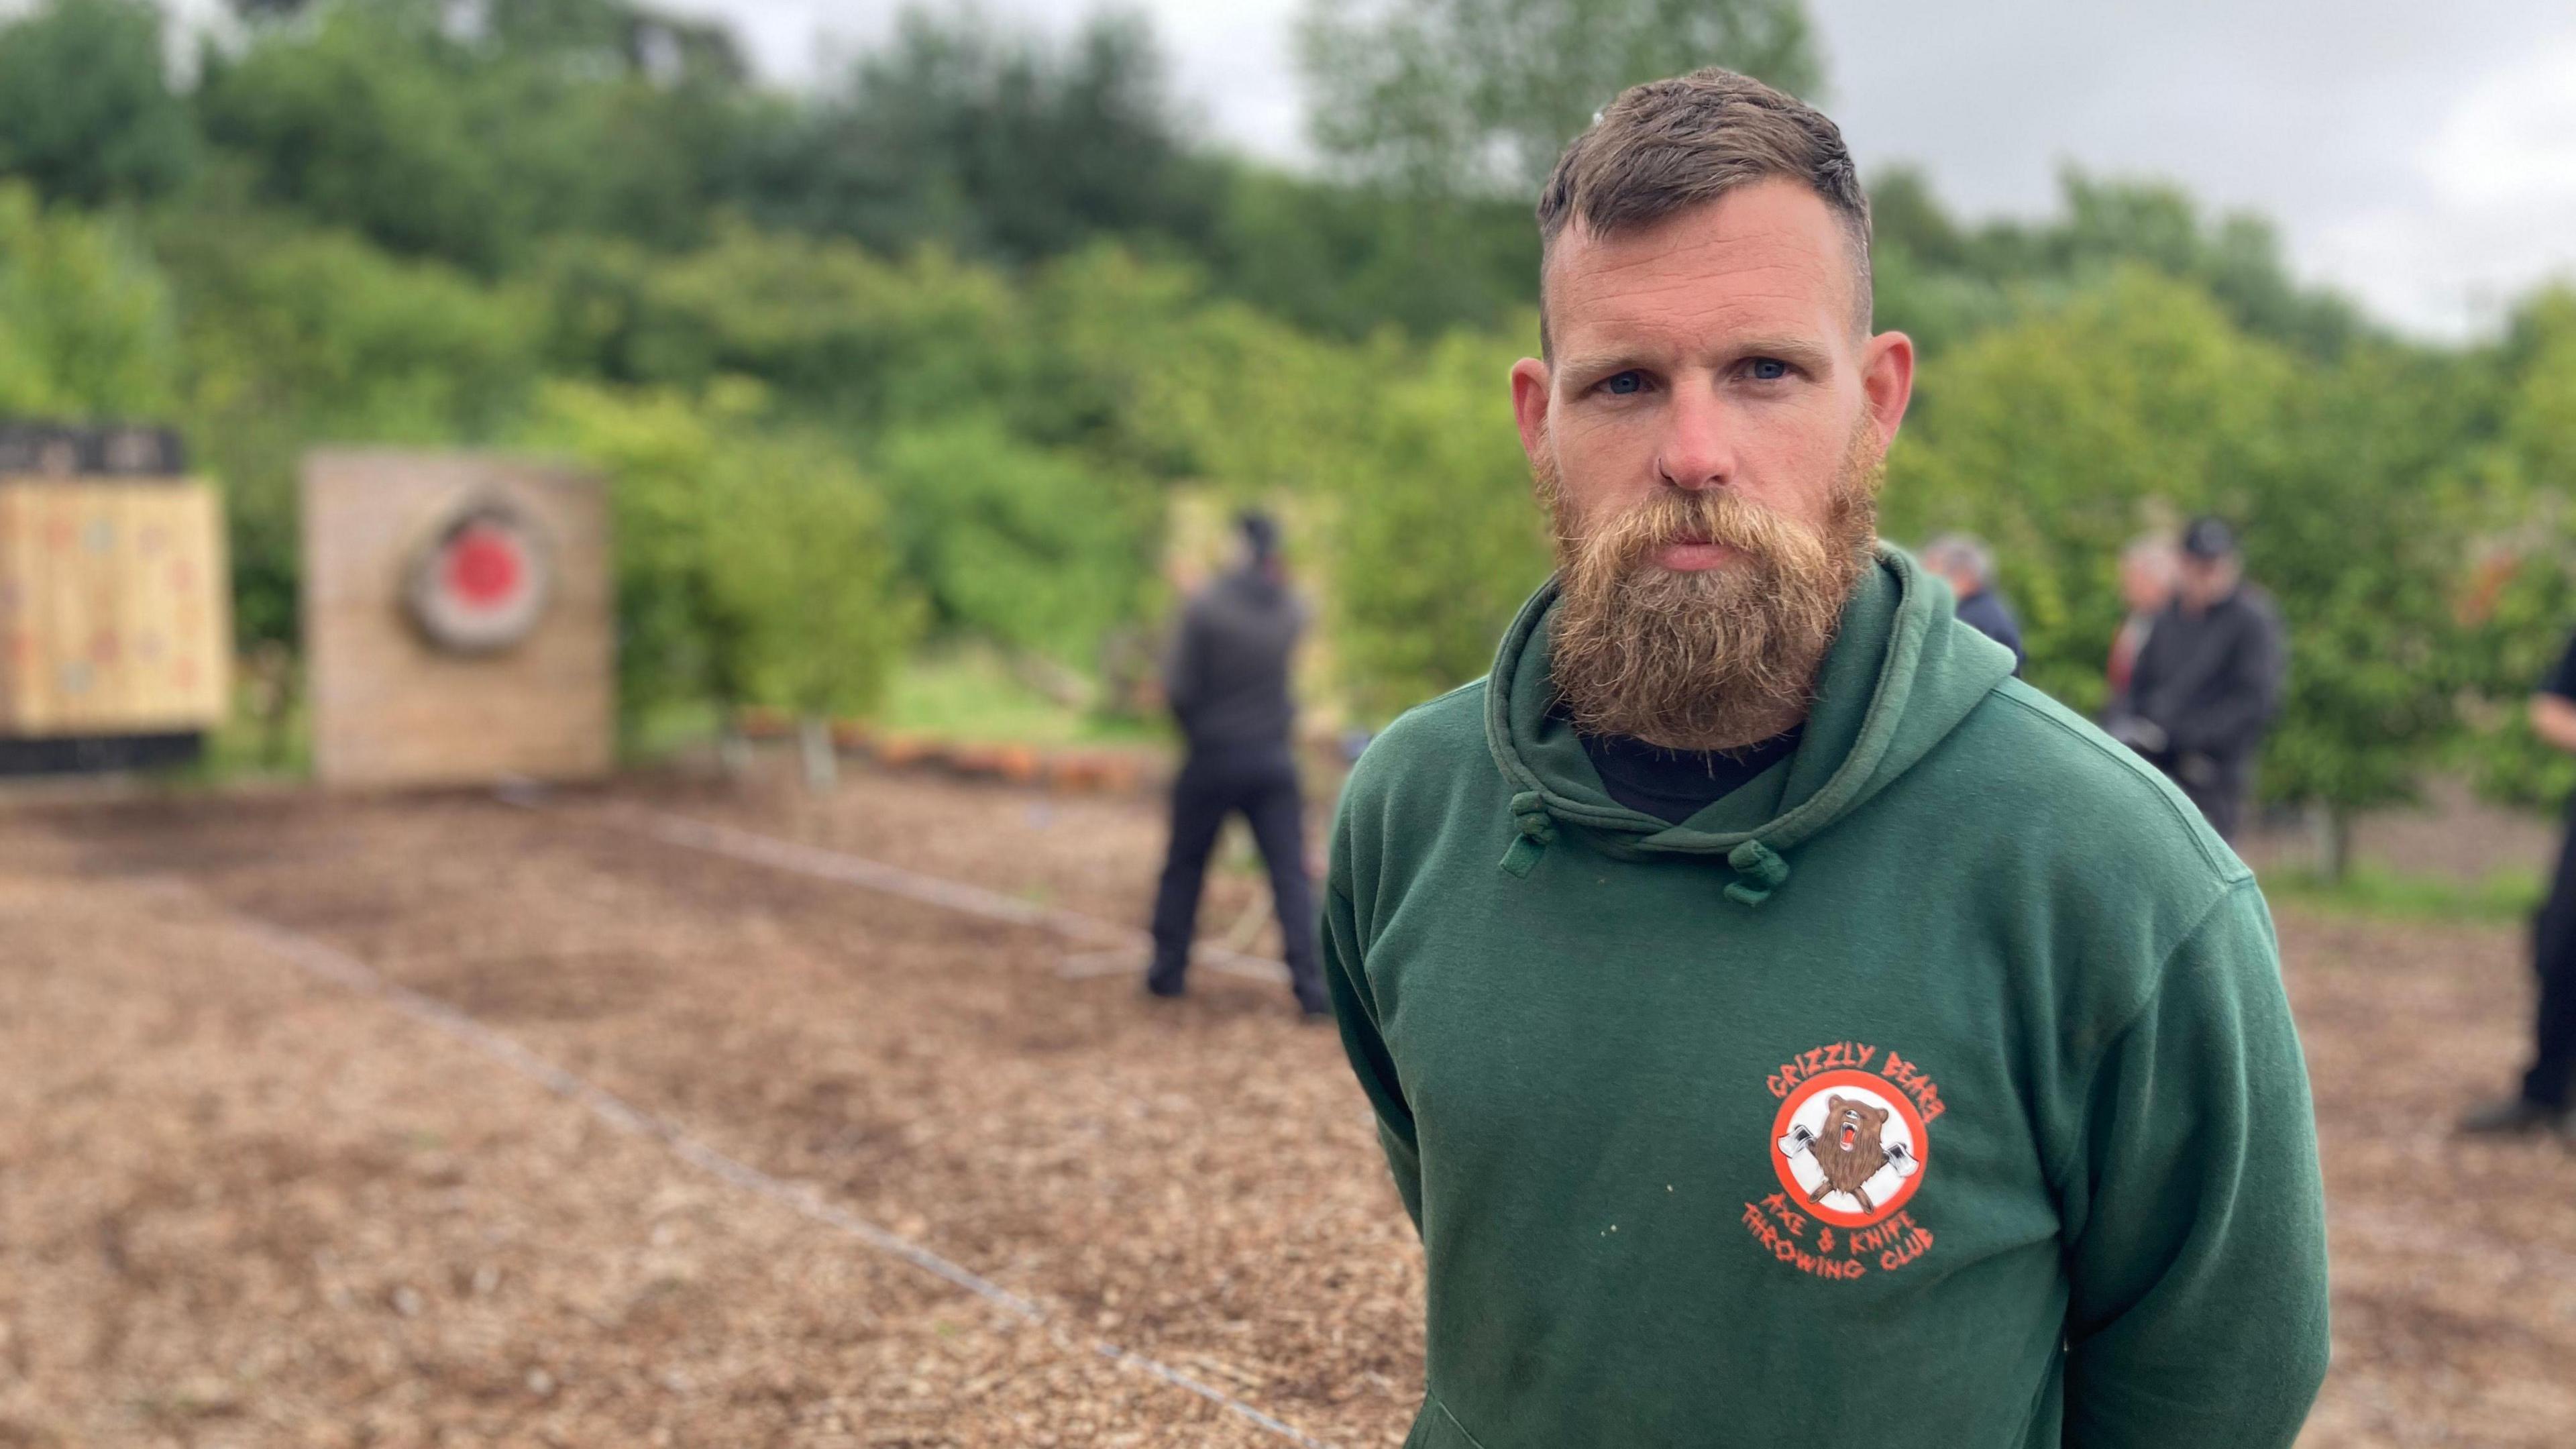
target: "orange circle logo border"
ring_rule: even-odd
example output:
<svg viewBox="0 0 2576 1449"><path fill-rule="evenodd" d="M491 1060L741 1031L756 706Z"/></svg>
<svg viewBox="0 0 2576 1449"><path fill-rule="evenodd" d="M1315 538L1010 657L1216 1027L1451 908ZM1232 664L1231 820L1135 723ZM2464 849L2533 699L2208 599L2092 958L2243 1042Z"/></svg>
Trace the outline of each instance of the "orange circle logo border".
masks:
<svg viewBox="0 0 2576 1449"><path fill-rule="evenodd" d="M1765 1148L1795 1210L1841 1228L1865 1228L1886 1220L1908 1202L1929 1170L1928 1128L1909 1096L1885 1078L1870 1072L1846 1068L1820 1073L1804 1080L1782 1101ZM1848 1212L1811 1200L1778 1145L1798 1110L1818 1094L1838 1086L1865 1089L1876 1099L1889 1103L1907 1125L1918 1169L1904 1178L1890 1198L1866 1212Z"/></svg>

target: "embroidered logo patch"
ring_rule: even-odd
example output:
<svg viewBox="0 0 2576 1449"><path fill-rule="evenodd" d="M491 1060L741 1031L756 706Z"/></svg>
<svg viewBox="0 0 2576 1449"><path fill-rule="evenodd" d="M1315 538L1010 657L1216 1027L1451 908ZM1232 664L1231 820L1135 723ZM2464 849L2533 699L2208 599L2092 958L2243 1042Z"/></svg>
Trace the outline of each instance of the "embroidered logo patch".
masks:
<svg viewBox="0 0 2576 1449"><path fill-rule="evenodd" d="M1840 1042L1803 1053L1767 1078L1766 1085L1779 1102L1768 1151L1781 1191L1745 1205L1744 1223L1755 1238L1779 1260L1812 1275L1847 1282L1872 1270L1893 1271L1921 1256L1934 1239L1905 1208L1932 1169L1928 1124L1946 1111L1936 1086L1918 1065L1868 1043Z"/></svg>
<svg viewBox="0 0 2576 1449"><path fill-rule="evenodd" d="M1848 1228L1869 1226L1899 1209L1914 1192L1926 1163L1924 1125L1910 1102L1864 1072L1837 1071L1809 1080L1783 1102L1774 1125L1773 1164L1781 1183L1821 1220Z"/></svg>

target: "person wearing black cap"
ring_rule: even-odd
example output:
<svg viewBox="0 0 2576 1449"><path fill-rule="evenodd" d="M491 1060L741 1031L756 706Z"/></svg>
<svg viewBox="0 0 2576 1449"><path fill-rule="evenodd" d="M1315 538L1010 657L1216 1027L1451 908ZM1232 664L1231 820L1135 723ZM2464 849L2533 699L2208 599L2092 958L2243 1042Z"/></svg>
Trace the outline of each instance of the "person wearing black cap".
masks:
<svg viewBox="0 0 2576 1449"><path fill-rule="evenodd" d="M2107 730L2170 775L2222 836L2233 841L2252 782L2256 751L2281 702L2287 663L2286 634L2274 605L2260 589L2243 581L2241 558L2233 531L2217 517L2194 519L2183 532L2174 596L2154 622L2134 663L2125 708L2106 721Z"/></svg>
<svg viewBox="0 0 2576 1449"><path fill-rule="evenodd" d="M1315 907L1306 866L1302 796L1291 745L1294 711L1289 679L1291 657L1308 617L1303 603L1289 586L1274 519L1248 510L1237 518L1243 546L1241 564L1188 601L1165 668L1165 697L1186 739L1185 761L1173 787L1170 838L1153 916L1154 949L1145 984L1150 994L1169 998L1183 994L1207 862L1229 813L1245 816L1268 870L1294 994L1304 1014L1321 1019L1331 1012L1317 960Z"/></svg>

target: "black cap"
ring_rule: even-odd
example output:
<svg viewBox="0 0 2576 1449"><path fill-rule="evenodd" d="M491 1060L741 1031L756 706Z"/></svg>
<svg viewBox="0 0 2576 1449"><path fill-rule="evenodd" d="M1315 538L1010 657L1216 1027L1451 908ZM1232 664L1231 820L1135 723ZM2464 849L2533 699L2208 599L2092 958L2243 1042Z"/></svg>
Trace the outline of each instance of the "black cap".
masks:
<svg viewBox="0 0 2576 1449"><path fill-rule="evenodd" d="M2226 521L2213 516L2204 516L2193 520L2184 529L2181 540L2181 550L2189 558L2206 561L2232 557L2237 551L2237 539Z"/></svg>
<svg viewBox="0 0 2576 1449"><path fill-rule="evenodd" d="M1268 559L1277 552L1279 531L1276 521L1266 512L1256 509L1246 509L1237 515L1237 526L1255 558Z"/></svg>

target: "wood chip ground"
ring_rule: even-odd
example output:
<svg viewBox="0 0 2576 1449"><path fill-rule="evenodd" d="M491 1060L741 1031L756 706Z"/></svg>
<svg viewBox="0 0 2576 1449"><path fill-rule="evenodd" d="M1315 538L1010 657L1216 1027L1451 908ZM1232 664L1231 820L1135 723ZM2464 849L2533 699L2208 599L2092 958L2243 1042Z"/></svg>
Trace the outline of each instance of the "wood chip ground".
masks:
<svg viewBox="0 0 2576 1449"><path fill-rule="evenodd" d="M1421 1264L1332 1032L1296 1024L1281 987L1205 974L1184 1003L1148 1003L1125 975L1066 976L1062 937L683 850L638 835L638 811L668 810L848 852L1125 923L1140 920L1162 834L1152 803L860 774L826 802L782 788L639 781L522 810L480 796L208 798L0 809L0 1446L173 1445L1250 1446L1288 1442L1217 1404L1090 1352L1103 1339L1158 1360L1334 1446L1395 1446L1420 1392ZM2509 1080L2531 988L2515 932L2283 917L2284 946L2319 1097L2336 1267L2336 1363L2306 1446L2576 1444L2576 1156L2545 1145L2465 1146L2445 1134L2452 1113ZM307 974L240 922L257 919L348 954L771 1176L904 1236L1041 1306L1042 1329L782 1204L713 1177L373 997ZM1219 871L1204 922L1221 932L1260 900L1255 874Z"/></svg>

